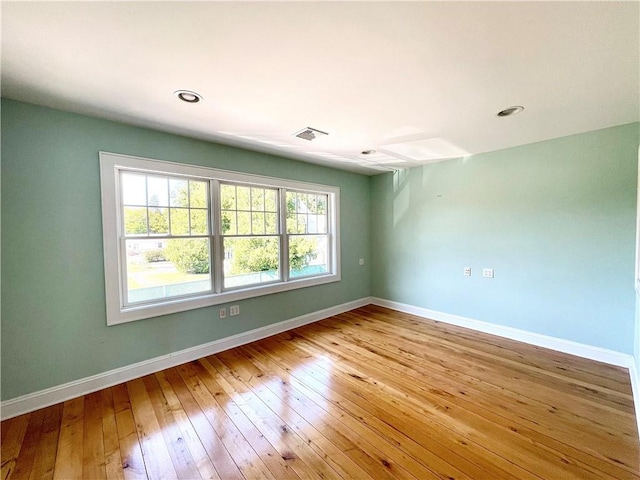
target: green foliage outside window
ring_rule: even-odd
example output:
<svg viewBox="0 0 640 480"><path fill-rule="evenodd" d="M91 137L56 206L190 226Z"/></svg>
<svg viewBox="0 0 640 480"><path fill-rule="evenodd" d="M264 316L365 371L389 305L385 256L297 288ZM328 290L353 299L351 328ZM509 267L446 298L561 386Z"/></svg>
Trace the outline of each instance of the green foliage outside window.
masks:
<svg viewBox="0 0 640 480"><path fill-rule="evenodd" d="M232 251L232 259L230 271L230 275L237 275L263 271L277 271L279 266L279 250L277 238L254 238L230 238L225 240L225 247Z"/></svg>
<svg viewBox="0 0 640 480"><path fill-rule="evenodd" d="M164 251L166 258L174 264L178 270L184 273L191 273L195 274L208 273L210 268L209 255L209 244L208 239L200 238L195 239L175 239L169 240L166 248Z"/></svg>
<svg viewBox="0 0 640 480"><path fill-rule="evenodd" d="M230 274L235 275L264 271L276 271L279 267L279 243L277 238L268 238L252 237L247 239L241 238L230 238L225 241L225 247L233 252ZM301 270L317 257L315 240L302 237L289 237L289 264L291 270Z"/></svg>
<svg viewBox="0 0 640 480"><path fill-rule="evenodd" d="M290 270L300 270L309 265L311 261L315 260L317 257L317 244L314 240L304 237L289 237L289 256Z"/></svg>
<svg viewBox="0 0 640 480"><path fill-rule="evenodd" d="M147 215L146 208L142 207L125 207L124 212L125 233L128 235L132 235L147 234Z"/></svg>

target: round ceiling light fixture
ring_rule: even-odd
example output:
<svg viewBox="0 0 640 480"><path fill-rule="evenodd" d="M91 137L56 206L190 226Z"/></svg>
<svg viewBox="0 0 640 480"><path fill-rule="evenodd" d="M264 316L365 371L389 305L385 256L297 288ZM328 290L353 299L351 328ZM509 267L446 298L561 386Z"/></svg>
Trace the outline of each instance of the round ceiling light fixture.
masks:
<svg viewBox="0 0 640 480"><path fill-rule="evenodd" d="M370 149L366 150L364 150L360 153L363 155L372 155L376 153L376 150Z"/></svg>
<svg viewBox="0 0 640 480"><path fill-rule="evenodd" d="M501 117L512 116L520 113L524 110L524 106L513 106L502 110L496 114L498 115L496 116Z"/></svg>
<svg viewBox="0 0 640 480"><path fill-rule="evenodd" d="M187 90L176 90L173 94L181 100L188 103L197 103L202 100L202 96L195 92Z"/></svg>

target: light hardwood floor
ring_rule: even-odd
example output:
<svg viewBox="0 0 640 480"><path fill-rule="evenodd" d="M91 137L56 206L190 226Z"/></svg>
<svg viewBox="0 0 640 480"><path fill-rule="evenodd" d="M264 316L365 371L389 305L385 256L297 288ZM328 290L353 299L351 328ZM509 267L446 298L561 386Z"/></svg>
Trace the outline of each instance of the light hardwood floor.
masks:
<svg viewBox="0 0 640 480"><path fill-rule="evenodd" d="M2 422L2 479L45 478L71 479L138 478L304 479L308 478L383 479L640 479L640 451L628 374L626 370L372 306L368 306L298 329Z"/></svg>

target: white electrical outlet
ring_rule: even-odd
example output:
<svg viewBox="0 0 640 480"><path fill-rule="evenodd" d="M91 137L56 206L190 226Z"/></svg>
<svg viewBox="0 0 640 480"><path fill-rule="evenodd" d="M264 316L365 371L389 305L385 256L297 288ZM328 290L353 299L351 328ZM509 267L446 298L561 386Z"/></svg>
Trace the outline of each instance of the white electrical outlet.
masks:
<svg viewBox="0 0 640 480"><path fill-rule="evenodd" d="M226 308L220 308L219 313L219 318L226 318Z"/></svg>
<svg viewBox="0 0 640 480"><path fill-rule="evenodd" d="M471 267L465 267L464 270L464 275L467 276L471 276Z"/></svg>
<svg viewBox="0 0 640 480"><path fill-rule="evenodd" d="M234 316L239 315L240 311L239 305L232 305L234 306L230 306L230 316Z"/></svg>
<svg viewBox="0 0 640 480"><path fill-rule="evenodd" d="M483 277L486 278L494 278L494 270L490 268L484 268L483 271Z"/></svg>
<svg viewBox="0 0 640 480"><path fill-rule="evenodd" d="M359 261L359 265L362 266L366 263L365 262L363 258L360 258Z"/></svg>

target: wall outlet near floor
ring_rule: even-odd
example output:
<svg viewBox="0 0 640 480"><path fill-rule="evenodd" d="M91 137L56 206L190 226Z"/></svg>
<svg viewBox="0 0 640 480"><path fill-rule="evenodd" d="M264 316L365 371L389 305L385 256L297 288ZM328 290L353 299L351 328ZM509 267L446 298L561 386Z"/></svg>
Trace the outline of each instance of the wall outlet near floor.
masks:
<svg viewBox="0 0 640 480"><path fill-rule="evenodd" d="M471 267L465 267L464 270L464 274L465 276L469 276L470 278L471 274Z"/></svg>
<svg viewBox="0 0 640 480"><path fill-rule="evenodd" d="M365 262L363 258L360 258L359 261L359 265L362 266L366 263Z"/></svg>
<svg viewBox="0 0 640 480"><path fill-rule="evenodd" d="M494 270L490 268L483 268L483 277L486 278L494 278Z"/></svg>
<svg viewBox="0 0 640 480"><path fill-rule="evenodd" d="M232 305L234 306L230 306L230 316L235 316L240 314L240 310L239 305Z"/></svg>
<svg viewBox="0 0 640 480"><path fill-rule="evenodd" d="M220 308L219 313L219 318L226 318L226 308Z"/></svg>

